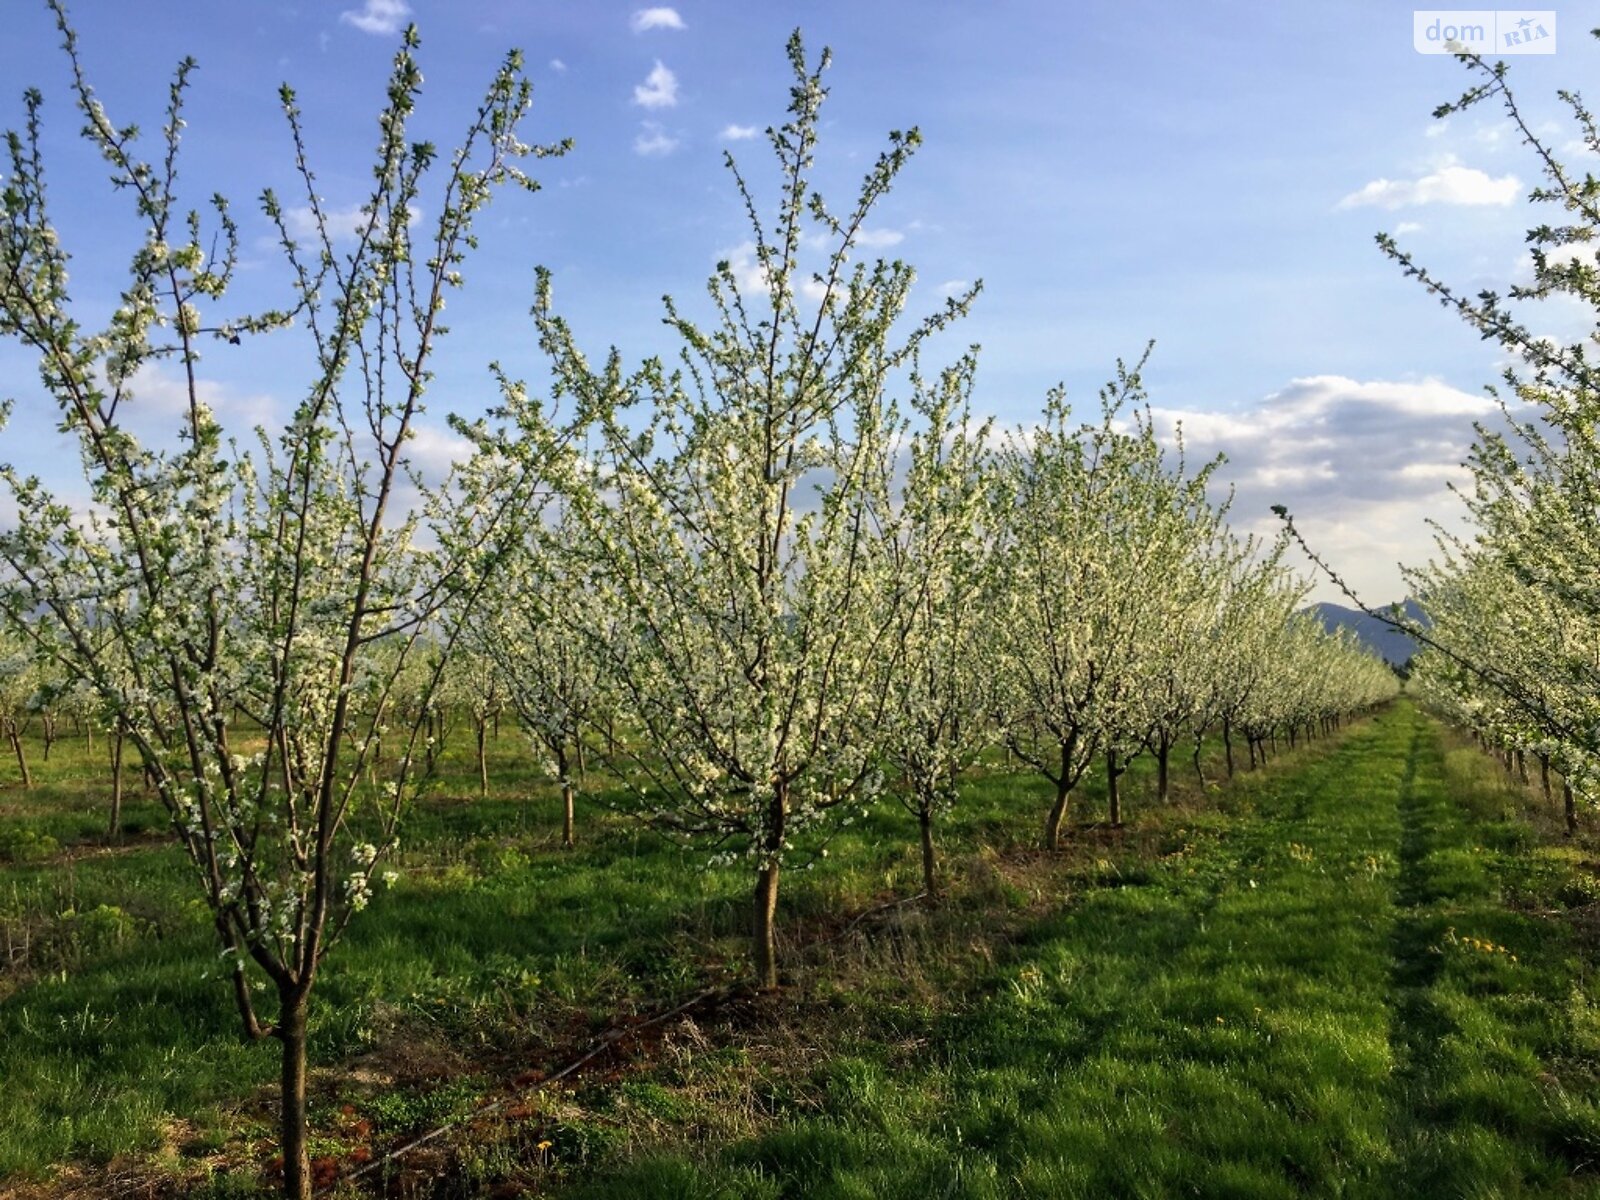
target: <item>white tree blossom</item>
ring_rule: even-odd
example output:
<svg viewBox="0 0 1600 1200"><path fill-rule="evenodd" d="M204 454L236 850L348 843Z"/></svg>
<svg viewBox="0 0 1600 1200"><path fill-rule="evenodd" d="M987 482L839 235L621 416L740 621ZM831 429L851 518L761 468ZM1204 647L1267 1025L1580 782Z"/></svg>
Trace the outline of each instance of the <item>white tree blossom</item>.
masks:
<svg viewBox="0 0 1600 1200"><path fill-rule="evenodd" d="M599 605L617 619L617 634L594 646L632 731L645 749L626 778L646 816L709 843L724 861L745 861L754 873L754 973L763 987L777 984L775 917L781 866L796 848L851 820L880 788L880 763L860 732L877 724L884 706L883 677L866 669L892 638L892 622L873 592L871 509L885 440L897 426L888 386L926 337L966 309L961 297L897 337L914 274L902 261L852 261L867 218L921 141L917 131L894 132L848 208L835 212L810 183L828 56L810 67L797 33L788 44L794 79L789 120L769 133L781 178L777 211L769 224L730 155L727 160L751 222L755 278L722 261L708 284L715 322L704 328L669 299L666 320L684 344L676 371L654 360L625 378L617 355L596 372L544 298L539 309L541 334L561 384L592 420L593 452L569 473L568 498ZM549 438L523 419L526 444L545 445ZM822 245L817 271L806 273L801 256Z"/></svg>
<svg viewBox="0 0 1600 1200"><path fill-rule="evenodd" d="M353 246L337 250L305 156L294 92L282 89L292 148L314 220L309 247L296 243L277 197L266 192L262 207L278 229L295 299L281 311L231 319L220 312L238 262L238 232L220 196L209 216L181 207L177 187L183 101L193 61L178 66L156 156L142 158L136 129L115 126L81 72L74 33L56 6L85 133L144 226L120 305L104 329L84 325L67 287L67 257L47 207L39 93L28 93L26 130L6 135L9 161L0 226L0 334L38 356L40 391L77 445L92 507L78 513L12 459L0 472L20 520L0 537L0 605L40 661L93 689L105 715L138 751L193 867L225 955L245 1033L281 1040L285 1192L310 1196L304 1116L308 1000L321 961L348 920L367 904L378 865L394 846L421 726L398 732L399 753L375 776L370 763L389 716L389 692L414 652L448 647L455 630L439 620L468 607L500 557L499 529L469 477L421 495L411 512L397 511L395 492L407 479L407 446L423 408L446 295L472 242L471 223L500 184L529 183L517 163L533 150L516 137L532 95L514 54L496 75L427 208L440 214L429 233L413 238L413 208L440 157L433 145L407 138L420 78L412 29L394 58L368 197ZM315 372L285 424L245 446L229 439L205 401L201 349L291 324L308 338ZM158 364L180 376L187 401L170 446L144 441L126 424L142 370ZM270 1021L258 1019L250 974L270 980L278 1004ZM512 489L496 503L526 500Z"/></svg>

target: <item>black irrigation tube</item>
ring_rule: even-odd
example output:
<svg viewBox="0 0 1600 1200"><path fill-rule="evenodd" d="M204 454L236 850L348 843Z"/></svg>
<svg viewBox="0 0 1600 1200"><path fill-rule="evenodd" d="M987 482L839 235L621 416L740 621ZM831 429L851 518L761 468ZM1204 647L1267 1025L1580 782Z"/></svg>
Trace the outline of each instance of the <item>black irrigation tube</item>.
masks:
<svg viewBox="0 0 1600 1200"><path fill-rule="evenodd" d="M730 989L714 987L698 992L669 1009L631 1026L612 1028L605 1033L584 1053L553 1074L525 1088L516 1089L411 1139L354 1170L344 1172L330 1184L329 1189L341 1182L354 1181L392 1164L405 1155L459 1126L502 1109L534 1088L544 1088L562 1081L605 1053L625 1037L661 1024Z"/></svg>
<svg viewBox="0 0 1600 1200"><path fill-rule="evenodd" d="M614 1026L596 1040L589 1049L554 1073L527 1087L516 1089L413 1138L353 1170L343 1172L321 1191L326 1191L343 1182L352 1182L393 1164L409 1153L460 1126L503 1109L529 1091L546 1088L562 1081L608 1051L623 1038L660 1025L715 997L730 998L736 989L727 987L712 987L701 990L670 1008L636 1024L625 1026ZM812 947L837 941L851 933L865 920L878 914L924 899L926 892L920 892L912 896L899 898L863 911L836 934L811 944Z"/></svg>

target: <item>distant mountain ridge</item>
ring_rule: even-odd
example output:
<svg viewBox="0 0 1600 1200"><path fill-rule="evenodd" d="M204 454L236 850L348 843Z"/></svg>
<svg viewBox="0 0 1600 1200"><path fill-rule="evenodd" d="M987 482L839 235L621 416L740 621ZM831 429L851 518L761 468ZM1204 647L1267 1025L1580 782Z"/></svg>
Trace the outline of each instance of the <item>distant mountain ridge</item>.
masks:
<svg viewBox="0 0 1600 1200"><path fill-rule="evenodd" d="M1418 645L1410 636L1359 610L1325 602L1311 605L1305 611L1314 614L1330 632L1339 629L1348 629L1367 647L1393 665L1402 665L1417 652ZM1421 607L1415 600L1408 599L1401 604L1405 617L1425 623L1425 616ZM1375 611L1387 611L1386 607Z"/></svg>

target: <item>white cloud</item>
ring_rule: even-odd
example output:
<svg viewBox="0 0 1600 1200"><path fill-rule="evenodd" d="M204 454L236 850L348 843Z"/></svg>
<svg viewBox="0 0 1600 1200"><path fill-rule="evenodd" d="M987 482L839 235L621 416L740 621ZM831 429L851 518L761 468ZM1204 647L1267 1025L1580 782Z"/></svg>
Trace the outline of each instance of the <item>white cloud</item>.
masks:
<svg viewBox="0 0 1600 1200"><path fill-rule="evenodd" d="M330 234L334 239L355 237L364 226L368 218L359 205L341 209L323 209L323 216ZM318 223L312 209L308 206L296 206L284 211L285 225L290 235L297 240L306 240L316 237L318 230Z"/></svg>
<svg viewBox="0 0 1600 1200"><path fill-rule="evenodd" d="M455 467L471 458L473 451L472 444L441 423L435 425L424 418L414 423L401 455L408 468L395 482L391 503L396 512L417 512L423 507L427 492L440 488L448 481ZM435 546L437 541L434 531L426 527L418 531L416 543L419 547Z"/></svg>
<svg viewBox="0 0 1600 1200"><path fill-rule="evenodd" d="M858 229L852 243L863 248L885 248L897 245L904 240L904 235L901 231L890 229L864 229Z"/></svg>
<svg viewBox="0 0 1600 1200"><path fill-rule="evenodd" d="M633 146L635 153L645 157L663 157L672 153L679 146L679 140L666 132L659 123L647 121L642 123L640 133L636 136Z"/></svg>
<svg viewBox="0 0 1600 1200"><path fill-rule="evenodd" d="M971 286L971 281L959 279L952 279L939 284L936 290L938 295L945 298L950 298L964 294Z"/></svg>
<svg viewBox="0 0 1600 1200"><path fill-rule="evenodd" d="M393 35L402 29L406 20L411 14L411 9L405 0L366 0L361 10L347 10L340 13L340 21L353 26L363 32L376 35Z"/></svg>
<svg viewBox="0 0 1600 1200"><path fill-rule="evenodd" d="M1434 463L1413 463L1403 466L1399 473L1401 480L1427 483L1440 482L1461 484L1471 479L1470 471L1461 463L1432 462Z"/></svg>
<svg viewBox="0 0 1600 1200"><path fill-rule="evenodd" d="M733 248L723 256L728 263L741 294L752 295L766 291L768 286L766 271L756 260L756 244L750 240Z"/></svg>
<svg viewBox="0 0 1600 1200"><path fill-rule="evenodd" d="M770 293L767 271L757 260L755 242L746 241L725 252L721 257L727 261L741 294L748 298ZM802 269L795 272L791 277L794 289L799 296L815 303L821 301L826 295L826 285Z"/></svg>
<svg viewBox="0 0 1600 1200"><path fill-rule="evenodd" d="M1600 267L1600 240L1552 245L1542 247L1549 268L1563 268L1577 262L1591 268ZM1525 286L1534 283L1534 263L1531 251L1524 251L1513 261L1510 282ZM1576 314L1589 314L1589 309L1577 298L1569 294L1560 293L1546 298L1546 302L1572 308ZM1587 322L1592 326L1592 314ZM1572 337L1579 336L1575 329Z"/></svg>
<svg viewBox="0 0 1600 1200"><path fill-rule="evenodd" d="M656 29L681 30L688 28L675 8L664 7L647 8L635 11L630 20L630 26L636 34Z"/></svg>
<svg viewBox="0 0 1600 1200"><path fill-rule="evenodd" d="M1548 266L1566 266L1578 261L1590 266L1595 266L1600 255L1600 243L1590 241L1541 246ZM1527 272L1531 274L1533 263L1532 255L1530 251L1519 260L1519 265L1525 264Z"/></svg>
<svg viewBox="0 0 1600 1200"><path fill-rule="evenodd" d="M472 443L446 427L419 421L412 426L412 436L407 440L402 455L427 486L436 487L443 483L455 466L470 459L473 453Z"/></svg>
<svg viewBox="0 0 1600 1200"><path fill-rule="evenodd" d="M554 58L549 61L549 66L551 70L557 73L565 73L569 68L562 59Z"/></svg>
<svg viewBox="0 0 1600 1200"><path fill-rule="evenodd" d="M1338 479L1338 473L1331 461L1323 460L1318 462L1276 467L1260 467L1254 472L1253 481L1266 488L1281 489L1310 486L1316 483L1329 482Z"/></svg>
<svg viewBox="0 0 1600 1200"><path fill-rule="evenodd" d="M674 73L658 59L644 83L634 86L634 104L650 109L672 107L677 104L678 81Z"/></svg>
<svg viewBox="0 0 1600 1200"><path fill-rule="evenodd" d="M1421 231L1424 227L1420 222L1405 221L1398 224L1395 228L1394 232L1396 236L1400 236Z"/></svg>
<svg viewBox="0 0 1600 1200"><path fill-rule="evenodd" d="M129 428L159 444L176 435L177 429L189 412L190 396L187 382L176 370L160 364L148 363L136 370L128 385L131 398L125 402ZM274 427L277 401L268 393L247 392L201 377L195 385L195 398L208 407L227 436L237 437L242 448L255 448L250 431L258 425Z"/></svg>
<svg viewBox="0 0 1600 1200"><path fill-rule="evenodd" d="M722 129L719 135L721 139L731 141L754 139L760 131L756 126L747 126L730 123Z"/></svg>
<svg viewBox="0 0 1600 1200"><path fill-rule="evenodd" d="M1391 210L1434 203L1464 206L1507 206L1516 202L1522 185L1512 174L1494 178L1475 168L1448 165L1415 180L1376 179L1339 201L1340 209L1374 206Z"/></svg>
<svg viewBox="0 0 1600 1200"><path fill-rule="evenodd" d="M1438 120L1426 127L1424 131L1424 136L1428 138L1436 138L1444 135L1447 131L1449 127L1449 122L1444 120Z"/></svg>
<svg viewBox="0 0 1600 1200"><path fill-rule="evenodd" d="M1474 421L1498 429L1503 417L1492 398L1467 393L1440 381L1359 381L1333 374L1300 378L1249 407L1231 411L1190 412L1154 409L1158 431L1170 442L1180 423L1189 462L1206 461L1221 451L1229 459L1217 476L1219 487L1236 489L1229 521L1239 530L1271 538L1280 528L1270 506L1285 504L1312 546L1354 584L1364 599L1384 603L1402 597L1403 581L1395 564L1422 565L1434 551L1429 519L1451 521L1463 511L1448 486L1471 481L1464 466L1474 438ZM1319 598L1339 599L1325 583L1319 586Z"/></svg>
<svg viewBox="0 0 1600 1200"><path fill-rule="evenodd" d="M342 208L322 206L322 215L331 239L336 242L353 240L367 227L370 218L361 205L351 205ZM285 224L291 236L298 241L308 241L317 237L318 227L316 218L310 206L298 206L284 210ZM421 216L420 210L413 205L409 211L408 225L414 227Z"/></svg>

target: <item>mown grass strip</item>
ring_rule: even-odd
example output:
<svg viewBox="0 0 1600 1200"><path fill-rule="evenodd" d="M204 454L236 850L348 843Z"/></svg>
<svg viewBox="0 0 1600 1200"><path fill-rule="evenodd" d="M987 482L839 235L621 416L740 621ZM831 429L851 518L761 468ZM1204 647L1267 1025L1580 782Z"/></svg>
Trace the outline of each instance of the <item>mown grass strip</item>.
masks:
<svg viewBox="0 0 1600 1200"><path fill-rule="evenodd" d="M1519 811L1519 794L1487 759L1464 747L1449 749L1436 726L1418 724L1399 803L1402 831L1394 936L1392 1043L1397 1063L1391 1107L1396 1163L1391 1195L1499 1197L1600 1194L1595 1148L1596 1112L1589 1096L1594 1030L1584 974L1569 925L1521 905L1518 884L1545 853Z"/></svg>

